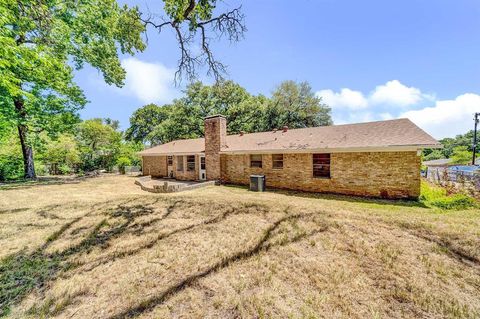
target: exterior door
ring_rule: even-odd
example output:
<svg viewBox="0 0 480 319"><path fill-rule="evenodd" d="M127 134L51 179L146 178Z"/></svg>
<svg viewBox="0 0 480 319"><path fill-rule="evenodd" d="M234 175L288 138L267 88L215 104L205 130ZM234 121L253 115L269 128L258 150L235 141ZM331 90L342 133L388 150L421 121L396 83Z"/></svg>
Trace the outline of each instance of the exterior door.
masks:
<svg viewBox="0 0 480 319"><path fill-rule="evenodd" d="M199 155L199 180L205 180L206 178L206 173L205 156L203 155Z"/></svg>
<svg viewBox="0 0 480 319"><path fill-rule="evenodd" d="M174 177L173 164L173 156L167 156L167 177L173 178Z"/></svg>

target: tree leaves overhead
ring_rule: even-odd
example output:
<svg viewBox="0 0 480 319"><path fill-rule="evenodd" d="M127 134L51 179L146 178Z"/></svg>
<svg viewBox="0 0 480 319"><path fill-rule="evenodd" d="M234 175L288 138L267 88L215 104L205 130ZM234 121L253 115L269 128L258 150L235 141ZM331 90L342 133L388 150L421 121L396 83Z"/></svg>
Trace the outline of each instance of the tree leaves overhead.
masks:
<svg viewBox="0 0 480 319"><path fill-rule="evenodd" d="M0 0L0 114L2 114L0 131L11 126L17 125L25 164L25 176L29 178L35 177L32 148L39 133L45 131L51 134L59 134L78 122L77 111L87 103L86 97L74 81L73 71L82 67L87 62L102 73L106 83L122 86L126 76L118 57L118 52L133 54L146 48L141 36L145 29L137 8L120 7L115 0L46 0Z"/></svg>

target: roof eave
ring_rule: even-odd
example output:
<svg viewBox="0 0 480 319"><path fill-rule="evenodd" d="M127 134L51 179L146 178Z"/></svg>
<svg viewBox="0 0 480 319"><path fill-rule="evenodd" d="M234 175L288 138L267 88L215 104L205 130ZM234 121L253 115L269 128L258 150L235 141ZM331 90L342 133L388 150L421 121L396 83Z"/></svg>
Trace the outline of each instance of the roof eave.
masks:
<svg viewBox="0 0 480 319"><path fill-rule="evenodd" d="M202 155L205 153L202 151L200 152L177 152L163 153L165 152L159 153L145 153L139 152L138 155L143 156L171 156L175 155L179 156L190 155Z"/></svg>
<svg viewBox="0 0 480 319"><path fill-rule="evenodd" d="M231 151L227 150L223 150L219 153L226 154L264 154L287 153L335 153L358 152L385 152L408 151L415 151L427 148L443 148L443 145L439 144L420 144L418 145L406 145L394 146L372 147L357 147L335 148L315 148L293 149L279 149L257 150L237 150Z"/></svg>

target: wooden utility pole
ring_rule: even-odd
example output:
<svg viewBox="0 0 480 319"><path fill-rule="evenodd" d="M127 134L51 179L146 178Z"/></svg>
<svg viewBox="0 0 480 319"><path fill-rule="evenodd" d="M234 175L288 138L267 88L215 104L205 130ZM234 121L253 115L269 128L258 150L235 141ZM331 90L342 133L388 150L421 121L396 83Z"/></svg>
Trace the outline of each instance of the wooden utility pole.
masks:
<svg viewBox="0 0 480 319"><path fill-rule="evenodd" d="M479 119L480 113L475 113L474 118L474 131L473 142L473 146L472 165L475 165L476 156L477 146L477 126L479 122Z"/></svg>

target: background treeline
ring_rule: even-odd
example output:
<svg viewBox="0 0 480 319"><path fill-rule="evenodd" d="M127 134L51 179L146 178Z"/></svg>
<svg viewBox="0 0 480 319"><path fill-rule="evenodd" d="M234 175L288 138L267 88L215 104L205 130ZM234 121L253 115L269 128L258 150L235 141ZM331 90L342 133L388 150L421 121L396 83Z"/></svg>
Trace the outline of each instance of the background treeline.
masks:
<svg viewBox="0 0 480 319"><path fill-rule="evenodd" d="M474 132L472 130L462 135L457 135L453 138L445 138L438 141L444 146L442 149L425 149L423 153L423 160L426 161L438 159L448 158L452 158L452 163L457 164L471 164L473 152L473 136ZM477 154L477 158L480 158L480 154Z"/></svg>
<svg viewBox="0 0 480 319"><path fill-rule="evenodd" d="M275 89L270 98L260 95L252 95L244 88L232 81L222 81L210 86L197 81L186 88L183 97L175 100L170 104L159 106L152 103L136 110L130 119L130 126L126 132L127 140L152 145L164 143L177 139L203 137L204 119L207 115L221 114L227 117L227 133L232 134L242 131L249 133L276 129L286 125L290 128L297 128L319 126L332 124L330 107L322 103L321 99L316 96L307 82L284 81Z"/></svg>
<svg viewBox="0 0 480 319"><path fill-rule="evenodd" d="M81 174L85 172L104 169L110 172L116 165L121 171L125 166L140 165L140 159L136 153L143 149L143 144L124 140L123 132L119 131L117 122L110 119L92 119L84 121L80 121L62 132L53 135L42 132L37 135L33 144L35 152L35 167L38 175L55 174L70 174L74 173ZM5 132L0 140L0 180L9 180L21 178L24 173L24 165L22 157L22 152L15 129L11 128L10 132Z"/></svg>
<svg viewBox="0 0 480 319"><path fill-rule="evenodd" d="M285 81L277 87L270 98L260 95L252 95L239 85L231 81L222 81L210 86L197 81L187 86L182 97L175 100L170 104L161 106L150 104L140 108L131 116L129 128L124 132L120 131L118 121L108 119L94 119L82 121L76 111L63 109L60 118L53 122L50 115L48 129L43 125L31 125L28 143L33 147L35 168L38 175L80 173L103 169L109 171L116 167L120 169L132 165L139 166L141 162L137 153L147 146L168 142L175 139L199 137L203 136L203 122L206 115L221 114L227 116L229 133L266 131L286 125L293 128L327 125L332 123L329 107L321 102L320 98L316 97L309 84L304 82ZM0 180L8 180L21 178L25 171L21 145L16 126L6 121L2 122L0 117L0 157ZM41 121L41 117L30 122Z"/></svg>

